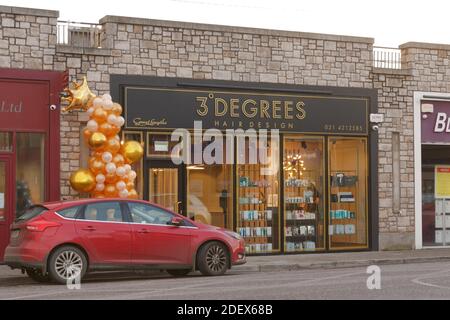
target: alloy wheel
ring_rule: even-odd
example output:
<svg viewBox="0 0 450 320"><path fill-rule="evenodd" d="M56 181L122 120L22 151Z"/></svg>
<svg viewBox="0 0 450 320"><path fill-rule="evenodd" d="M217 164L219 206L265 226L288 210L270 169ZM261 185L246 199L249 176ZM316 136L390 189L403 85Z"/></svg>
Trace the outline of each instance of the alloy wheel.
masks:
<svg viewBox="0 0 450 320"><path fill-rule="evenodd" d="M59 277L66 279L74 279L80 275L83 267L83 261L80 255L73 251L62 251L57 257L55 261L55 270Z"/></svg>
<svg viewBox="0 0 450 320"><path fill-rule="evenodd" d="M206 262L209 269L215 272L218 272L222 270L227 267L227 258L225 250L220 246L218 245L213 245L215 246L211 246L207 252L206 257Z"/></svg>

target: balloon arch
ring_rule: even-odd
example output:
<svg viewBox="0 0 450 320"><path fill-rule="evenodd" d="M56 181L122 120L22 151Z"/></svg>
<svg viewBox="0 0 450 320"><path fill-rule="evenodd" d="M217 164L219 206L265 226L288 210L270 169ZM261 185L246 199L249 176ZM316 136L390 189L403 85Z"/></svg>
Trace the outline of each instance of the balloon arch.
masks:
<svg viewBox="0 0 450 320"><path fill-rule="evenodd" d="M70 177L70 186L79 193L87 193L96 198L117 198L115 197L134 199L138 198L135 186L136 173L130 165L141 159L143 155L143 147L138 141L122 141L118 135L125 121L122 115L122 106L114 102L109 94L105 94L100 97L95 96L90 90L87 84L86 77L80 84L73 82L74 89L67 88L63 91L67 94L61 100L69 102L69 106L62 110L66 112L74 110L79 110L87 112L89 116L89 120L83 131L84 138L90 148L89 169L80 169L72 173Z"/></svg>

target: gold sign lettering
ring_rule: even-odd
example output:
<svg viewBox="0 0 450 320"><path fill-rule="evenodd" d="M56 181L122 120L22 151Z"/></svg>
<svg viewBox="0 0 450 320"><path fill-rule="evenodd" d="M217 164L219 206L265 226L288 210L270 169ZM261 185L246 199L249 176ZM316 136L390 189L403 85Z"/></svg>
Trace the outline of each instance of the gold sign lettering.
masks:
<svg viewBox="0 0 450 320"><path fill-rule="evenodd" d="M199 116L204 117L209 114L210 109L214 108L214 117L218 118L225 117L235 118L244 117L249 119L270 120L302 120L306 118L305 105L303 101L297 101L290 99L271 100L267 99L256 100L252 99L230 98L222 97L214 97L215 94L212 93L207 96L202 96L196 97L198 104L196 111Z"/></svg>

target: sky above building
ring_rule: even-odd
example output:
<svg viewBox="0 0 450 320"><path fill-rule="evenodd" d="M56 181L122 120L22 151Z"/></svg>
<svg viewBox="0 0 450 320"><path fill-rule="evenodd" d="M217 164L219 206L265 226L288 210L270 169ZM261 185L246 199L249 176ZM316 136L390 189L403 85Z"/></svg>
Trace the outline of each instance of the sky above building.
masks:
<svg viewBox="0 0 450 320"><path fill-rule="evenodd" d="M316 0L312 1L292 0L132 0L121 1L87 0L64 1L46 0L0 0L0 5L26 7L57 10L60 12L60 20L97 23L104 15L114 15L180 21L273 29L358 36L375 38L375 45L393 47L411 41L450 44L450 26L449 17L450 1L442 0L412 0L408 1L392 0L367 1L363 0Z"/></svg>

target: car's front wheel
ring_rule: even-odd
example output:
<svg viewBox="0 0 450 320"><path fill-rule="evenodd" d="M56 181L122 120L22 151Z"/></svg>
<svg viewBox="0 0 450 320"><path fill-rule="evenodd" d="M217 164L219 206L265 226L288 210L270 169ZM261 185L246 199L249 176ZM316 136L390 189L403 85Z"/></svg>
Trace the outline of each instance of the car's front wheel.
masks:
<svg viewBox="0 0 450 320"><path fill-rule="evenodd" d="M75 247L69 246L65 246L60 248L59 248L52 253L49 259L48 270L51 279L61 284L72 284L76 283L81 280L84 276L87 270L87 259L84 253L79 249Z"/></svg>
<svg viewBox="0 0 450 320"><path fill-rule="evenodd" d="M168 269L167 272L168 273L173 276L177 277L181 277L185 276L191 272L193 270L189 269Z"/></svg>
<svg viewBox="0 0 450 320"><path fill-rule="evenodd" d="M41 270L40 270L28 268L28 269L25 270L28 276L33 280L40 283L46 283L50 282L50 278L47 272L45 275Z"/></svg>
<svg viewBox="0 0 450 320"><path fill-rule="evenodd" d="M215 276L222 275L227 271L229 264L229 258L228 251L225 245L219 242L213 241L215 242L210 242L200 248L197 258L197 263L198 268L203 275L211 276Z"/></svg>

